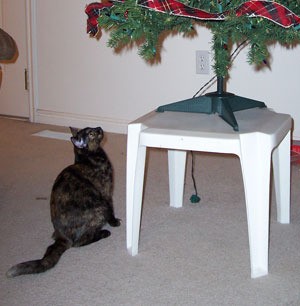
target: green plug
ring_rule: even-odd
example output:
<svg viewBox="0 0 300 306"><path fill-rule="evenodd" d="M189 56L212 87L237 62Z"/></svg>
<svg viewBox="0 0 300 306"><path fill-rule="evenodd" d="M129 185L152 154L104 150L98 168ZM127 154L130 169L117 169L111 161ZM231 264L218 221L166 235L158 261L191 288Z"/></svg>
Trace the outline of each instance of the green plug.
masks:
<svg viewBox="0 0 300 306"><path fill-rule="evenodd" d="M195 194L191 196L190 199L191 203L196 204L194 203L199 203L201 199L200 198L197 194Z"/></svg>

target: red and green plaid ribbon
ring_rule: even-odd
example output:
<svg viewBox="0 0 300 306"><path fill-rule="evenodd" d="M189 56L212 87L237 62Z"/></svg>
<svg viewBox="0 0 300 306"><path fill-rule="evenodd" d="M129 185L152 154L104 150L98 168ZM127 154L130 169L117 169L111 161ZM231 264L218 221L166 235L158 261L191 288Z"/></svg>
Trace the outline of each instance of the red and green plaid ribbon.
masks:
<svg viewBox="0 0 300 306"><path fill-rule="evenodd" d="M295 27L296 29L300 29L300 17L284 6L273 1L256 1L246 1L235 9L236 16L260 17L265 18L285 28ZM137 0L137 5L156 11L173 15L191 18L206 21L210 20L223 21L229 12L227 11L220 13L210 13L203 10L191 7L175 0ZM85 11L88 16L87 25L87 32L94 36L98 31L98 19L103 9L113 6L115 2L122 2L127 0L119 0L121 1L104 2L106 3L96 2L92 3L87 6Z"/></svg>

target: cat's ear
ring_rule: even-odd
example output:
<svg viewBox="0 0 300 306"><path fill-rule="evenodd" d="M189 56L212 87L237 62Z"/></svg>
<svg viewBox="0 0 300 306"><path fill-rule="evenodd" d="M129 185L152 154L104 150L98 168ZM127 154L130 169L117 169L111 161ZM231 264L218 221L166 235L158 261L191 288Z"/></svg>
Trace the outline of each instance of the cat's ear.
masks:
<svg viewBox="0 0 300 306"><path fill-rule="evenodd" d="M100 127L96 127L95 129L98 133L100 138L102 139L104 135L104 132L102 128Z"/></svg>
<svg viewBox="0 0 300 306"><path fill-rule="evenodd" d="M70 127L69 126L72 135L73 137L77 137L76 136L79 131L79 129L78 128Z"/></svg>

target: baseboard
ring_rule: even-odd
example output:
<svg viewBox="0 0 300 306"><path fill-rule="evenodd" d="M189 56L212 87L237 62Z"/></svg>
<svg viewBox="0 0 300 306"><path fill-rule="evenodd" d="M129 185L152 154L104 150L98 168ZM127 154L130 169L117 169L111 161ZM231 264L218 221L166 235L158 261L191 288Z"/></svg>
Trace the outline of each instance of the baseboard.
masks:
<svg viewBox="0 0 300 306"><path fill-rule="evenodd" d="M127 127L130 120L126 121L127 120L113 118L101 117L86 115L82 115L63 112L58 112L40 109L35 112L34 122L39 123L50 124L62 126L71 126L79 128L83 128L89 126L93 127L97 126L101 126L103 129L105 131L114 133L127 134ZM294 133L293 138L294 141L300 141L300 135Z"/></svg>
<svg viewBox="0 0 300 306"><path fill-rule="evenodd" d="M127 132L127 128L129 121L121 119L84 115L75 114L63 112L58 112L46 110L38 109L35 113L34 122L39 123L55 125L61 126L65 126L69 127L70 126L79 128L83 128L88 126L91 127L101 126L104 131L115 133L126 134Z"/></svg>

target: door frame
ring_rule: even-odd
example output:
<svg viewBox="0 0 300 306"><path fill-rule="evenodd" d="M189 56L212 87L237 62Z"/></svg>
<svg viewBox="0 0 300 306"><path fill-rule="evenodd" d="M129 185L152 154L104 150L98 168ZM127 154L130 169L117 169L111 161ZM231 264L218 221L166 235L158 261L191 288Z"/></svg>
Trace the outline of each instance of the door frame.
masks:
<svg viewBox="0 0 300 306"><path fill-rule="evenodd" d="M37 59L38 55L37 44L37 28L36 24L37 20L36 7L36 0L25 0L26 14L25 13L26 19L27 45L27 58L29 77L28 88L29 86L29 118L30 122L35 122L35 114L38 104L38 88L37 65Z"/></svg>

